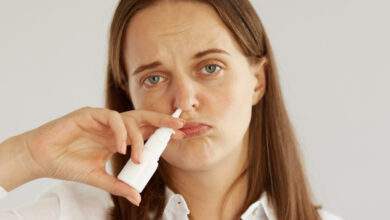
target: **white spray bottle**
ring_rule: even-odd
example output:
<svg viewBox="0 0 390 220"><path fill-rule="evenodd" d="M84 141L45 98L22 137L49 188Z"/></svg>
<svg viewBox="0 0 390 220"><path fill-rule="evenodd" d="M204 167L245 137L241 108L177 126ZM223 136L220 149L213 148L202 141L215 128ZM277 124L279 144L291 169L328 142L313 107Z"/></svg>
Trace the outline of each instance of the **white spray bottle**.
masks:
<svg viewBox="0 0 390 220"><path fill-rule="evenodd" d="M173 129L166 127L162 127L155 130L155 131L149 138L145 144L143 149L142 156L142 162L139 164L135 164L130 158L129 160L119 174L118 178L132 187L137 190L140 194L156 170L158 166L158 161L161 155L165 149L174 131ZM178 108L172 115L174 117L178 119L182 111L182 110Z"/></svg>

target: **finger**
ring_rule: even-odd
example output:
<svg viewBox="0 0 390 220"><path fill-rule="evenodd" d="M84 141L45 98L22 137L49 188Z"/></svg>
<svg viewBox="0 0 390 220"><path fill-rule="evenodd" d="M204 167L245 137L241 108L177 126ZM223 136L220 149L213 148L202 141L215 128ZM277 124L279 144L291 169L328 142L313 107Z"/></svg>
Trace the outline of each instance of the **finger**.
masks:
<svg viewBox="0 0 390 220"><path fill-rule="evenodd" d="M153 126L147 126L149 127L144 127L140 128L142 133L143 133L143 135L144 139L148 139L155 131L158 128Z"/></svg>
<svg viewBox="0 0 390 220"><path fill-rule="evenodd" d="M157 127L151 126L143 126L145 127L140 127L139 129L141 132L143 139L144 140L150 139L148 138L154 133L156 129L158 129ZM185 137L185 133L179 130L175 129L174 128L174 132L172 136L173 139L183 139Z"/></svg>
<svg viewBox="0 0 390 220"><path fill-rule="evenodd" d="M185 133L179 130L175 130L174 132L175 132L172 136L173 139L183 139L185 137Z"/></svg>
<svg viewBox="0 0 390 220"><path fill-rule="evenodd" d="M142 135L143 139L144 140L150 139L148 138L159 128L151 125L145 125L140 127L139 128L139 129ZM183 138L185 135L184 133L179 130L175 129L174 128L175 133L179 133L173 135L172 138L179 139Z"/></svg>
<svg viewBox="0 0 390 220"><path fill-rule="evenodd" d="M185 122L184 120L179 118L175 118L170 115L169 115L162 113L152 111L144 110L137 110L133 111L127 112L123 115L132 117L136 121L139 126L146 125L152 125L156 127L169 127L175 129L177 129L183 127Z"/></svg>
<svg viewBox="0 0 390 220"><path fill-rule="evenodd" d="M131 118L127 120L123 120L126 128L128 137L129 143L131 146L131 157L132 161L139 164L141 162L140 160L143 147L144 143L142 135L140 131L136 122Z"/></svg>
<svg viewBox="0 0 390 220"><path fill-rule="evenodd" d="M148 139L155 131L155 130L159 128L151 125L147 125L139 127L139 129L141 133L144 140Z"/></svg>
<svg viewBox="0 0 390 220"><path fill-rule="evenodd" d="M117 112L116 111L112 111L108 114L111 114L111 117L109 119L109 124L114 133L115 141L116 139L116 144L118 151L124 154L126 154L126 150L127 130L123 120L122 119L121 115Z"/></svg>
<svg viewBox="0 0 390 220"><path fill-rule="evenodd" d="M124 123L121 116L118 112L112 110L104 109L92 108L88 111L92 118L105 125L110 127L114 135L115 143L115 151L113 152L120 152L123 154L125 154L126 147L127 131Z"/></svg>
<svg viewBox="0 0 390 220"><path fill-rule="evenodd" d="M102 189L115 195L124 197L129 200L129 201L135 205L139 206L139 204L141 200L141 196L136 190L120 180L115 177L108 174L105 171L101 170L97 170L96 172L92 172L89 176L85 183Z"/></svg>

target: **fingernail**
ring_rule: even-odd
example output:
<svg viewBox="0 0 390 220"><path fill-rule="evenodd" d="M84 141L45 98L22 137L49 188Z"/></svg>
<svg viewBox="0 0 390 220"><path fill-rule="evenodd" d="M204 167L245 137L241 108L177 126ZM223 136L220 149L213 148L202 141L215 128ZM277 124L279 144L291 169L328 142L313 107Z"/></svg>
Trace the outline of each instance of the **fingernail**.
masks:
<svg viewBox="0 0 390 220"><path fill-rule="evenodd" d="M180 127L184 126L185 122L183 119L176 119L177 122L179 126L182 126Z"/></svg>
<svg viewBox="0 0 390 220"><path fill-rule="evenodd" d="M133 163L138 164L138 160L136 156L135 155L131 155L130 158L130 159Z"/></svg>
<svg viewBox="0 0 390 220"><path fill-rule="evenodd" d="M130 197L126 197L130 202L138 206L139 206L140 202L140 200L136 200L138 199L131 197L133 196L128 196Z"/></svg>
<svg viewBox="0 0 390 220"><path fill-rule="evenodd" d="M143 151L143 147L145 146L141 145L139 153L137 158L140 164L142 161Z"/></svg>
<svg viewBox="0 0 390 220"><path fill-rule="evenodd" d="M179 130L175 133L175 138L180 139L181 139L185 137L185 134Z"/></svg>
<svg viewBox="0 0 390 220"><path fill-rule="evenodd" d="M125 141L122 145L121 149L121 153L124 155L126 155L127 145Z"/></svg>
<svg viewBox="0 0 390 220"><path fill-rule="evenodd" d="M141 162L141 153L139 153L135 155L135 160L137 164L140 164Z"/></svg>
<svg viewBox="0 0 390 220"><path fill-rule="evenodd" d="M137 194L135 200L135 202L136 200L138 207L141 201L141 197L140 194Z"/></svg>

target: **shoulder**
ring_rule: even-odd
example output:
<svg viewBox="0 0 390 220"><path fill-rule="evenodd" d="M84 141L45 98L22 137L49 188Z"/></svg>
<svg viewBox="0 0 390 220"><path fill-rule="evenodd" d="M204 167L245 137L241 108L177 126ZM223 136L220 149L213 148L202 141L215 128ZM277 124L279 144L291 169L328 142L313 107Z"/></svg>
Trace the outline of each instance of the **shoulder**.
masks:
<svg viewBox="0 0 390 220"><path fill-rule="evenodd" d="M109 193L95 187L80 183L69 181L62 181L51 187L39 196L32 204L17 208L8 212L21 217L21 219L59 219L63 220L94 219L106 219L108 209L113 206L113 204Z"/></svg>
<svg viewBox="0 0 390 220"><path fill-rule="evenodd" d="M319 209L319 211L318 211L320 216L322 220L343 220L342 218L336 215L335 215L328 211L323 209Z"/></svg>

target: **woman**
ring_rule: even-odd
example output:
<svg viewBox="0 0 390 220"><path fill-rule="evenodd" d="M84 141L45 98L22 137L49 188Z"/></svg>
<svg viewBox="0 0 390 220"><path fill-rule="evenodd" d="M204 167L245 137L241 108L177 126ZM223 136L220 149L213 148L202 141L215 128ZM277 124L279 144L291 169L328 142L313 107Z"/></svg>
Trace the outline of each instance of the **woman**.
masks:
<svg viewBox="0 0 390 220"><path fill-rule="evenodd" d="M113 18L110 33L106 105L108 109L84 108L24 134L12 138L3 143L1 154L5 158L9 158L10 149L17 149L20 157L28 167L33 167L33 174L0 179L0 183L8 190L36 178L47 177L76 181L95 186L111 193L111 203L99 218L106 219L257 219L339 219L314 204L298 151L298 145L283 102L271 47L264 29L255 11L249 1L227 0L175 1L164 0L156 1L124 0L119 3ZM176 132L163 154L157 171L140 195L124 183L105 173L105 162L112 157L112 166L115 177L129 159L140 163L143 143L158 126L173 127ZM85 204L81 204L69 211L86 210L98 210L97 206L88 205L87 199ZM169 115L177 108L181 108L184 125ZM126 144L131 145L131 153L115 154L125 149ZM83 218L91 217L80 211L78 217ZM53 215L57 216L71 215L62 211ZM20 168L14 172L24 174L28 172Z"/></svg>

